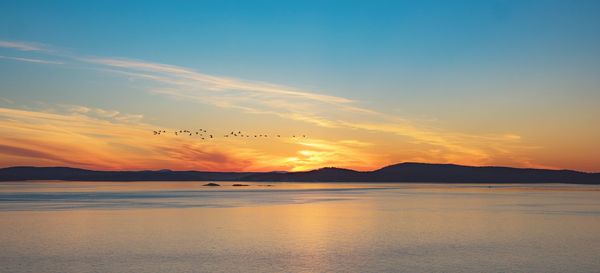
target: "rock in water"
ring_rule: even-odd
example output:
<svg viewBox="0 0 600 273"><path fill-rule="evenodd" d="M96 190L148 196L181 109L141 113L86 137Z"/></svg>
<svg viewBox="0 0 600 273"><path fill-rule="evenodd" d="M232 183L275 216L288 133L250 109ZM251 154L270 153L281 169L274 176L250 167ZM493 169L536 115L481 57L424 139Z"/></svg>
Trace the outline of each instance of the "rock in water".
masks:
<svg viewBox="0 0 600 273"><path fill-rule="evenodd" d="M202 185L204 186L221 186L219 184L215 183L209 183L207 184Z"/></svg>

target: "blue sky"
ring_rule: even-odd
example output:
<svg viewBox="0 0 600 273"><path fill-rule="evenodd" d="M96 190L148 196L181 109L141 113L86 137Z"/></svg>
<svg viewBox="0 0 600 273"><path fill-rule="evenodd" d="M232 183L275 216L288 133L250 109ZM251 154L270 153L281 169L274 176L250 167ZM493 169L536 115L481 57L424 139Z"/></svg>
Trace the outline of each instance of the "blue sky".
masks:
<svg viewBox="0 0 600 273"><path fill-rule="evenodd" d="M205 74L286 86L299 90L352 100L355 105L396 117L429 130L471 135L518 135L531 147L545 146L525 156L540 165L577 167L587 169L597 166L600 155L599 146L573 145L576 139L590 140L600 136L599 130L589 125L598 115L600 59L600 2L596 1L2 1L0 5L0 41L29 43L42 45L50 50L27 51L0 46L0 97L22 106L43 108L40 104L69 104L143 114L145 122L165 126L183 126L192 122L210 122L210 118L184 119L189 116L219 115L223 123L237 125L242 114L238 111L210 103L199 104L185 99L171 100L147 91L158 87L157 83L123 77L81 60L91 58L120 58L185 67ZM572 165L549 159L568 149L587 154ZM286 124L286 118L242 115L258 124ZM296 124L328 137L349 133L346 129L311 128ZM319 117L335 121L361 119L328 110ZM36 64L14 58L31 58L60 62L64 64ZM351 130L355 138L371 137L370 132ZM403 160L401 155L393 154L387 160ZM376 136L377 141L388 141L390 136ZM368 118L370 123L381 122L376 118ZM251 102L244 102L243 107L254 106Z"/></svg>
<svg viewBox="0 0 600 273"><path fill-rule="evenodd" d="M171 5L158 1L54 1L50 2L6 1L1 3L0 36L7 40L30 41L45 43L84 54L124 57L174 63L215 74L278 82L301 87L318 87L337 95L365 97L365 89L377 88L377 100L399 93L403 96L414 97L414 92L401 89L416 89L439 96L436 86L428 86L429 79L441 77L443 81L463 80L464 74L486 77L503 82L502 74L509 73L517 67L535 75L537 69L555 69L557 73L577 73L557 66L596 66L598 57L595 51L599 44L597 32L599 5L593 2L577 1L577 6L564 1L370 1L227 1L179 1Z"/></svg>

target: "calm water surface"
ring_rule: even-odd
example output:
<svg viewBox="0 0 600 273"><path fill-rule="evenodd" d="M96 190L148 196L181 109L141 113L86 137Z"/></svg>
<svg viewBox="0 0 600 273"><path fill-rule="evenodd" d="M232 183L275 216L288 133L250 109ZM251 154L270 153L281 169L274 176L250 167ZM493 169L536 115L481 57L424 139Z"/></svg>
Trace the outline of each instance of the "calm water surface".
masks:
<svg viewBox="0 0 600 273"><path fill-rule="evenodd" d="M288 183L246 183L249 187L233 187L231 183L220 183L222 187L202 187L206 182L49 182L0 182L0 272L59 272L63 273L108 272L425 272L600 272L600 187L552 184L544 185L489 185Z"/></svg>

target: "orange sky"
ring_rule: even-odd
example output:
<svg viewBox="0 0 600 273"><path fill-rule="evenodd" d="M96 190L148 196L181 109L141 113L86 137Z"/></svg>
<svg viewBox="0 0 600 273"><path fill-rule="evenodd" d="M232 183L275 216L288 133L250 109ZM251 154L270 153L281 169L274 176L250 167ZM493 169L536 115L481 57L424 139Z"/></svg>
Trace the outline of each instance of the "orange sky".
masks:
<svg viewBox="0 0 600 273"><path fill-rule="evenodd" d="M247 138L223 137L229 130L219 129L210 131L216 138L204 140L194 136L167 134L156 136L151 132L159 127L140 122L139 117L124 115L114 111L72 106L62 106L51 110L28 110L9 108L0 108L0 151L3 155L0 159L0 165L71 166L91 169L112 170L125 170L158 169L236 171L306 170L328 166L344 167L361 170L372 170L395 162L410 161L452 163L474 165L506 165L524 167L554 167L535 164L535 159L522 155L538 148L526 146L518 135L486 136L473 136L451 133L419 132L423 139L410 139L394 135L394 128L381 128L376 125L356 125L361 127L374 126L366 138L357 133L355 138L344 138L338 135L321 138L311 135L306 138L292 138L288 132L281 138ZM165 130L173 132L173 128L160 127ZM261 132L247 132L252 134Z"/></svg>

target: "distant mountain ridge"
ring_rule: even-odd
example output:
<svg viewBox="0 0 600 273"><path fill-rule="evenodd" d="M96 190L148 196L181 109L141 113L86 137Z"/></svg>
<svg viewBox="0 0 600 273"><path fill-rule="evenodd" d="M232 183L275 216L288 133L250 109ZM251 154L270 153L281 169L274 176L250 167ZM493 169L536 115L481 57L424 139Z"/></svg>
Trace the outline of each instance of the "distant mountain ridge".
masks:
<svg viewBox="0 0 600 273"><path fill-rule="evenodd" d="M81 181L195 181L216 180L220 181L229 180L237 180L242 177L252 174L251 172L216 172L194 171L149 170L143 171L98 171L66 167L40 167L20 166L18 167L11 167L0 169L0 181L48 180Z"/></svg>
<svg viewBox="0 0 600 273"><path fill-rule="evenodd" d="M218 172L196 171L172 171L168 170L148 171L98 171L65 167L11 167L0 169L0 181L51 180L80 181L204 181L208 180L217 181L253 181L276 182L420 182L443 183L565 183L588 184L600 184L600 173L590 173L568 170L558 170L504 167L487 166L481 167L445 164L415 163L409 162L387 166L373 171L358 171L332 167L300 172Z"/></svg>

